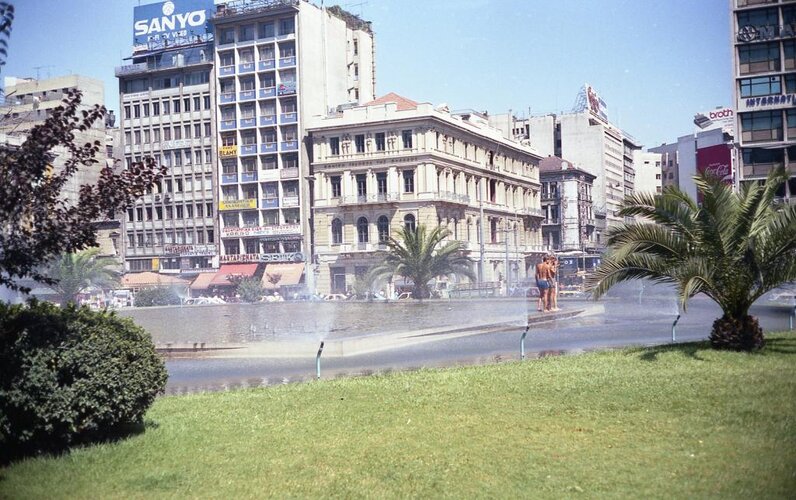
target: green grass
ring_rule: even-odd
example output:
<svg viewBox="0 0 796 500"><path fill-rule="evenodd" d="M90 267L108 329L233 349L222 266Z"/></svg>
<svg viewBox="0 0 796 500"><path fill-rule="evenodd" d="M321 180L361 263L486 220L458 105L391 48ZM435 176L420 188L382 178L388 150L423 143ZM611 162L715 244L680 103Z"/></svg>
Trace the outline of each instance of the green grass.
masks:
<svg viewBox="0 0 796 500"><path fill-rule="evenodd" d="M159 398L148 414L146 431L125 440L83 448L64 456L30 459L0 470L0 498L305 497L468 497L780 498L793 497L796 486L796 335L776 334L761 354L714 352L702 344L608 352L475 367L413 372L220 393Z"/></svg>

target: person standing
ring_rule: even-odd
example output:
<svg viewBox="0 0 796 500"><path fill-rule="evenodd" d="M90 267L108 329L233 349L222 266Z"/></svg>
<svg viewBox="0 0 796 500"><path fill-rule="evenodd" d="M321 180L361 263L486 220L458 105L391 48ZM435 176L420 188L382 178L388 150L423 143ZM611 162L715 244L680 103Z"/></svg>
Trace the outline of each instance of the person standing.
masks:
<svg viewBox="0 0 796 500"><path fill-rule="evenodd" d="M548 301L550 310L555 311L559 310L557 303L558 287L558 277L559 261L555 256L551 256L548 260L549 272L550 277L549 280L550 286L548 292Z"/></svg>
<svg viewBox="0 0 796 500"><path fill-rule="evenodd" d="M549 311L549 307L550 307L548 294L550 286L549 283L550 276L549 271L550 269L548 265L548 256L544 256L541 262L538 263L535 267L535 274L536 284L539 290L539 299L537 307L538 311Z"/></svg>

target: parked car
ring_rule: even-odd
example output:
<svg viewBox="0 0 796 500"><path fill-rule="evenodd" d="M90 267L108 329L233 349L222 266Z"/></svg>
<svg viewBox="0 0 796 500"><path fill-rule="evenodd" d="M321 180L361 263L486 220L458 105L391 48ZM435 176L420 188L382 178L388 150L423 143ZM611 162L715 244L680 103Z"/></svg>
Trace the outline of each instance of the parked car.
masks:
<svg viewBox="0 0 796 500"><path fill-rule="evenodd" d="M329 301L341 301L346 300L348 299L346 295L339 293L332 293L332 294L325 295L324 300Z"/></svg>
<svg viewBox="0 0 796 500"><path fill-rule="evenodd" d="M412 292L404 292L400 294L399 294L397 298L398 300L402 300L411 299L412 297Z"/></svg>

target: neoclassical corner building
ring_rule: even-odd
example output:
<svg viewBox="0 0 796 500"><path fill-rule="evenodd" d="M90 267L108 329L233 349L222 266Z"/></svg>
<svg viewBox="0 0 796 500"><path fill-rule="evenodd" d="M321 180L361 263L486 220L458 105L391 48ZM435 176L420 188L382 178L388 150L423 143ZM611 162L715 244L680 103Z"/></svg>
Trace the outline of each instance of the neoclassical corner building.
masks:
<svg viewBox="0 0 796 500"><path fill-rule="evenodd" d="M542 250L539 166L540 157L528 146L503 137L499 130L489 127L486 117L474 111L450 112L446 107L416 102L392 93L361 106L339 109L315 120L309 127L313 189L313 242L317 291L321 293L342 293L382 257L386 242L400 226L446 226L452 233L450 237L461 242L474 264L473 270L481 282L496 282L508 279L509 284L527 276L532 261Z"/></svg>

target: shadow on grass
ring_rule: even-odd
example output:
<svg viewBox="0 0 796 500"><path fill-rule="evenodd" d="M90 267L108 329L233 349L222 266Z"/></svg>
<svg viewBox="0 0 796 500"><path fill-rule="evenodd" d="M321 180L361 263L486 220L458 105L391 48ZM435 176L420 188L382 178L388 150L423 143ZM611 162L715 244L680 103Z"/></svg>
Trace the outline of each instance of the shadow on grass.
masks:
<svg viewBox="0 0 796 500"><path fill-rule="evenodd" d="M765 355L768 353L791 354L796 354L796 337L792 333L790 334L784 333L779 336L773 337L766 335L766 346L761 350L752 354Z"/></svg>
<svg viewBox="0 0 796 500"><path fill-rule="evenodd" d="M681 354L686 357L700 361L707 361L698 354L702 351L713 350L709 342L705 341L699 342L661 345L659 346L631 349L630 354L639 354L639 358L644 361L656 361L659 355L672 352ZM766 335L766 343L764 348L758 351L749 352L748 354L762 356L773 354L796 354L796 336L788 332L782 332Z"/></svg>
<svg viewBox="0 0 796 500"><path fill-rule="evenodd" d="M0 468L4 468L14 463L28 458L39 457L57 457L67 455L73 450L103 444L117 443L144 433L148 429L155 429L160 426L157 422L146 419L142 423L127 423L116 426L103 432L89 433L77 437L72 444L64 447L53 446L45 449L39 448L34 450L17 447L5 446L5 449L0 450ZM0 470L0 481L5 480L4 476Z"/></svg>

